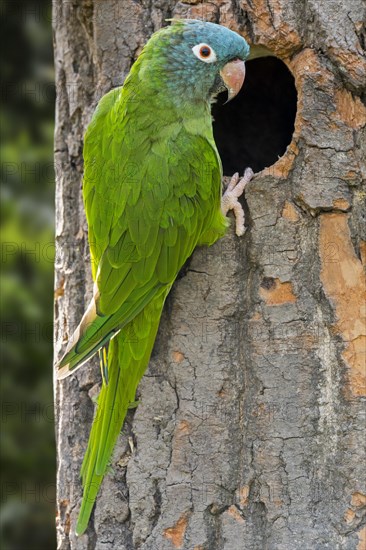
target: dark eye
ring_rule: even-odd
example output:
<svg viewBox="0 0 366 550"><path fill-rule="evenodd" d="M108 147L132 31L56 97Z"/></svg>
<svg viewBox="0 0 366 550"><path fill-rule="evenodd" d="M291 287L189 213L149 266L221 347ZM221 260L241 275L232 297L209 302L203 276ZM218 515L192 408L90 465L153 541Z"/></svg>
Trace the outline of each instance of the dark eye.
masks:
<svg viewBox="0 0 366 550"><path fill-rule="evenodd" d="M204 43L201 43L196 45L191 49L196 57L202 61L209 63L216 61L216 55L214 51L209 45Z"/></svg>
<svg viewBox="0 0 366 550"><path fill-rule="evenodd" d="M201 46L200 51L200 55L205 58L209 57L211 53L211 49L207 46Z"/></svg>

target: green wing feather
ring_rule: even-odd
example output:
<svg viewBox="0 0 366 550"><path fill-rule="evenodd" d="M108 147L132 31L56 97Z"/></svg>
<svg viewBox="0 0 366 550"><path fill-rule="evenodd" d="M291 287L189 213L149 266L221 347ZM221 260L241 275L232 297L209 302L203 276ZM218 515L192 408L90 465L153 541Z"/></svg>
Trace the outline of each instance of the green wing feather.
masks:
<svg viewBox="0 0 366 550"><path fill-rule="evenodd" d="M198 243L210 244L224 234L227 223L220 210L221 186L221 164L213 141L210 110L177 123L176 115L161 107L160 113L145 103L131 100L139 62L136 62L124 87L112 91L102 98L86 133L84 149L85 168L83 192L88 224L93 276L95 281L94 296L59 365L59 378L64 377L77 368L109 341L107 365L103 365L103 385L98 400L97 410L81 472L84 492L77 528L77 534L83 533L87 526L93 505L130 403L134 401L136 388L148 364L165 298L180 269Z"/></svg>

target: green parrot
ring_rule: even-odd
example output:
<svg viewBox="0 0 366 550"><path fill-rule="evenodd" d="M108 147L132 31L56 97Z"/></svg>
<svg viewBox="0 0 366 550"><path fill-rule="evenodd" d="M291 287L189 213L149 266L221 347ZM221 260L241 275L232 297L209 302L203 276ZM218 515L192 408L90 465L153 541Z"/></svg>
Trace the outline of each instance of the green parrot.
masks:
<svg viewBox="0 0 366 550"><path fill-rule="evenodd" d="M171 25L156 32L147 43L133 66L123 86L109 92L100 101L85 135L83 194L88 226L94 288L93 297L58 366L58 379L67 377L99 351L102 374L102 388L97 400L97 408L81 472L83 495L76 531L79 536L86 530L95 500L129 407L133 406L137 386L146 369L154 343L164 302L180 270L197 245L210 245L224 235L228 226L227 211L232 208L236 216L236 231L239 236L244 233L244 215L238 199L253 174L248 168L242 178L235 174L222 198L222 166L213 136L210 104L218 93L227 89L229 100L237 94L244 81L246 60L249 54L249 45L240 35L220 25L194 20L173 20Z"/></svg>

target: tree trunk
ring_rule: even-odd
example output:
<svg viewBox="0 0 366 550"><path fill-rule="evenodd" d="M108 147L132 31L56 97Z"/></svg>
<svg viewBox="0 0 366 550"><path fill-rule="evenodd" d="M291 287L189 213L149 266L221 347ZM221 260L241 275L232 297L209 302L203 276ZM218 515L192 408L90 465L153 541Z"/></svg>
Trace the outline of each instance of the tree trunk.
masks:
<svg viewBox="0 0 366 550"><path fill-rule="evenodd" d="M365 393L364 354L365 350L363 265L366 256L362 176L365 142L366 111L362 98L366 69L363 53L362 0L256 0L177 3L167 0L154 3L134 0L54 0L55 57L57 80L57 105L55 151L57 180L55 356L78 324L92 291L86 228L81 196L83 134L99 98L113 87L121 84L148 37L170 17L202 18L223 24L241 33L251 43L264 45L287 64L295 79L298 97L295 131L287 151L277 163L257 174L246 190L248 229L243 239L235 236L233 230L213 247L197 250L167 300L152 359L138 390L140 405L129 414L113 456L111 472L105 477L88 532L79 538L73 533L82 494L79 474L94 411L93 400L100 386L100 371L95 361L55 386L58 456L58 544L60 549L228 550L295 549L363 549L366 545L363 428L362 416Z"/></svg>

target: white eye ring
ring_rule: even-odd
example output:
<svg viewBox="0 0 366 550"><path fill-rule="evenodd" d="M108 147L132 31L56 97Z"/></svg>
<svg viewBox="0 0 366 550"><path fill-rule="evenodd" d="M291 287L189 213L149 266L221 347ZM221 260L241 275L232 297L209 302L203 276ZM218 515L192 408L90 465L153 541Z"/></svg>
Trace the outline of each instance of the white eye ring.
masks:
<svg viewBox="0 0 366 550"><path fill-rule="evenodd" d="M196 57L200 60L206 63L212 63L216 61L216 56L215 52L208 44L204 43L201 43L196 45L191 49Z"/></svg>

